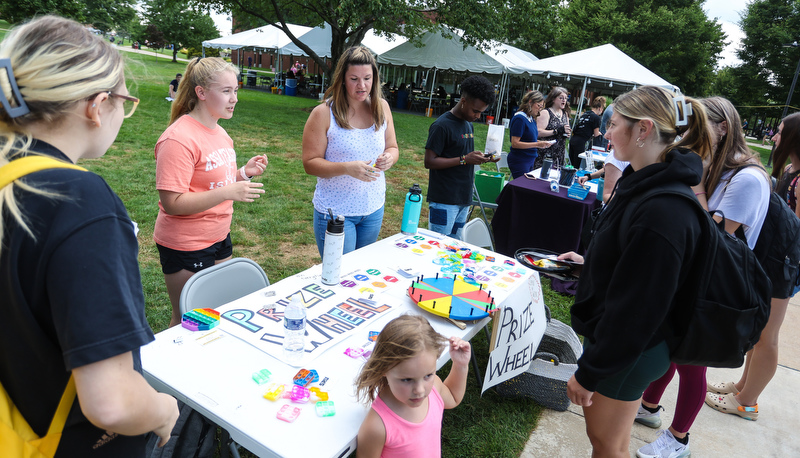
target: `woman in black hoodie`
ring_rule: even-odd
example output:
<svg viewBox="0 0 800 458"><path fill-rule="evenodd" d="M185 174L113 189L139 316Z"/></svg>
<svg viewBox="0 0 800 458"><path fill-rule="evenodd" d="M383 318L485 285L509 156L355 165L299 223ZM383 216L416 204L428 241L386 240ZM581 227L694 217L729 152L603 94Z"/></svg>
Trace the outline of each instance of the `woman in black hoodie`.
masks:
<svg viewBox="0 0 800 458"><path fill-rule="evenodd" d="M596 222L578 286L575 303L571 311L573 328L584 337L584 351L575 374L568 382L568 395L572 402L583 407L588 435L593 447L593 456L628 456L631 429L643 392L651 382L663 375L669 366L669 354L661 326L680 304L688 302L681 292L694 264L694 253L701 240L701 226L692 203L676 195L656 195L639 204L623 229L620 223L626 207L634 196L669 183L681 183L688 187L699 184L703 174L702 160L710 153L710 138L704 109L700 103L690 98L675 96L662 88L646 86L620 96L615 102L615 110L605 136L613 144L615 157L630 163L619 180L612 199ZM567 253L560 258L584 261L578 254Z"/></svg>

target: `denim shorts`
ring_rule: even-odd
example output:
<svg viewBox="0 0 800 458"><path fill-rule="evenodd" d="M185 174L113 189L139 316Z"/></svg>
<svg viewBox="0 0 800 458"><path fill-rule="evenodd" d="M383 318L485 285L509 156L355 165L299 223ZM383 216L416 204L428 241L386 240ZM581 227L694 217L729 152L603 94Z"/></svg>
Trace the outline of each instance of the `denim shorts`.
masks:
<svg viewBox="0 0 800 458"><path fill-rule="evenodd" d="M470 207L469 205L464 206L458 205L435 203L437 202L429 202L429 222L428 229L435 232L445 235L458 240L462 240L463 227L466 223Z"/></svg>

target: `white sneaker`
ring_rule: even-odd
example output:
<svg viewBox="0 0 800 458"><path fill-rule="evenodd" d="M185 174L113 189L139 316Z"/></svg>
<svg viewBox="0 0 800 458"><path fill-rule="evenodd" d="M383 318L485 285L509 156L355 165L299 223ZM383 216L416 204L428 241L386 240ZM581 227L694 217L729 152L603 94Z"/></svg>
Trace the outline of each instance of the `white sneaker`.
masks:
<svg viewBox="0 0 800 458"><path fill-rule="evenodd" d="M653 413L645 409L643 405L640 405L637 414L635 418L635 422L639 423L652 428L658 428L661 426L660 411L665 409L659 405L657 411Z"/></svg>
<svg viewBox="0 0 800 458"><path fill-rule="evenodd" d="M685 445L677 441L673 435L667 430L662 430L660 436L653 442L638 449L636 455L640 458L685 458L691 456L688 444Z"/></svg>

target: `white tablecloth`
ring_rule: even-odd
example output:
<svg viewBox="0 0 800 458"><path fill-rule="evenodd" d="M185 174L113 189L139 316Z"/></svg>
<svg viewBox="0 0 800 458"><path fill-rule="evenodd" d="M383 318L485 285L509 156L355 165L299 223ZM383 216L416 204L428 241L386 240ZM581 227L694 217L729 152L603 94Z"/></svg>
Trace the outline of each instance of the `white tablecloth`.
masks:
<svg viewBox="0 0 800 458"><path fill-rule="evenodd" d="M327 390L337 410L334 417L316 417L313 404L298 405L303 411L293 424L276 419L277 410L284 404L295 405L286 400L270 401L262 397L267 385L257 385L251 378L253 373L265 368L272 372L272 381L288 384L298 370L218 328L215 334L204 337L204 332L195 332L176 326L158 334L154 342L142 348L142 360L146 378L156 389L174 395L228 431L236 442L259 456L306 457L333 457L346 456L354 450L357 431L369 408L357 402L354 396L353 381L363 362L344 355L345 348L364 345L364 331L353 335L334 346L304 367L317 370L321 377L330 379L321 390ZM441 267L432 263L434 249L422 252L409 241L417 242L414 238L398 234L343 256L342 273L377 265L399 268L412 268L423 274L432 275ZM438 332L446 336L455 335L470 340L490 319L469 323L464 331L444 319L421 310L405 294L411 280L398 275L399 284L385 292L399 303L399 313L423 314ZM517 271L526 273L504 288L488 286L500 305L517 288L522 287L534 272L523 268ZM279 282L237 301L249 305L255 310L276 299L265 297L264 291L279 286ZM321 266L317 265L286 280L319 278ZM441 235L420 230L419 235L427 241L438 240L444 244L454 242ZM494 266L504 266L505 256L474 247L475 250L495 256ZM398 314L390 314L375 323L379 329ZM437 363L440 368L450 359L446 350ZM405 244L405 249L396 245Z"/></svg>

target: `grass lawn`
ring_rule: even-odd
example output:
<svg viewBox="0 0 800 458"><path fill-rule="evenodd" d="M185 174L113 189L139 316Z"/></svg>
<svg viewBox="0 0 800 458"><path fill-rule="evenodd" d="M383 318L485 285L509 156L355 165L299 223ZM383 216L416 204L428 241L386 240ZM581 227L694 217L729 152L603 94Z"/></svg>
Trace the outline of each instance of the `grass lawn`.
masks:
<svg viewBox="0 0 800 458"><path fill-rule="evenodd" d="M253 155L266 153L270 160L265 176L255 179L264 183L267 193L253 203L235 203L232 231L234 255L251 258L260 264L274 283L320 262L312 230L312 197L316 179L304 173L301 161L301 143L303 127L310 111L319 102L311 99L284 96L244 89L239 92L239 103L232 119L220 122L234 140L240 165ZM146 313L152 329L157 333L167 327L171 310L152 235L157 212L158 193L155 189L154 144L168 124L170 103L165 100L168 82L186 66L143 54L125 53L128 64L128 85L132 93L142 99L137 112L123 124L116 142L104 157L80 163L104 177L125 203L132 219L139 224L140 264L146 300ZM542 408L531 401L503 399L491 390L481 397L479 388L471 374L466 399L460 407L445 414L443 440L444 456L472 456L519 457ZM396 112L394 118L400 150L400 160L387 174L386 206L381 238L399 233L405 195L409 187L416 182L427 189L427 172L423 166L423 150L432 118ZM545 301L558 319L567 320L572 298L551 292L545 279ZM488 360L488 346L484 335L480 332L473 341L479 363L484 369ZM488 126L476 124L476 146L482 149ZM427 206L423 206L421 221L427 221ZM450 366L443 368L441 375L446 376Z"/></svg>

